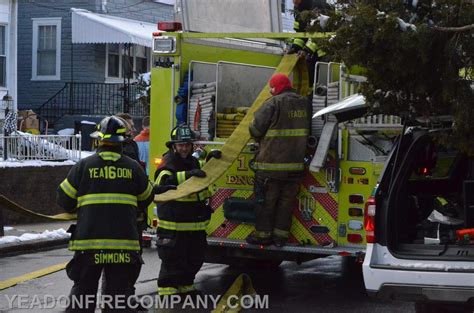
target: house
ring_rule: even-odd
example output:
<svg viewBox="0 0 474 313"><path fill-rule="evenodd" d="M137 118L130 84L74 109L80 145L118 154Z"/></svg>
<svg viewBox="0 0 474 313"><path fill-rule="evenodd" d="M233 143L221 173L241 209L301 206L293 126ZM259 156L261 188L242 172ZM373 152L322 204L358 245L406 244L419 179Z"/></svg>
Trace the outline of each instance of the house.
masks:
<svg viewBox="0 0 474 313"><path fill-rule="evenodd" d="M45 0L18 0L18 87L18 109L33 109L51 124L56 122L65 115L105 115L124 110L138 116L145 114L142 107L136 100L137 91L134 83L139 73L150 72L152 32L157 30L157 21L174 20L174 0L145 0L141 1L119 0L75 0L67 1Z"/></svg>
<svg viewBox="0 0 474 313"><path fill-rule="evenodd" d="M4 110L2 106L2 100L7 93L13 99L13 110L16 110L17 98L17 70L16 72L17 61L17 0L0 0L0 119L3 118Z"/></svg>

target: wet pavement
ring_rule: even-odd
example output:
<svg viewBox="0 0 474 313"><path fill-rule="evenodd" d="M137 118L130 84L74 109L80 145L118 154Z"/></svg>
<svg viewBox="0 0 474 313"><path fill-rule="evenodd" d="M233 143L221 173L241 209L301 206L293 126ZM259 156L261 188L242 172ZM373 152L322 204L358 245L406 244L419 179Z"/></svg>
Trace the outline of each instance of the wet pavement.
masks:
<svg viewBox="0 0 474 313"><path fill-rule="evenodd" d="M268 297L266 312L405 312L414 312L414 305L410 303L389 301L377 301L369 298L365 292L360 266L347 259L340 257L332 256L304 263L300 265L290 262L285 262L277 268L265 266L254 268L240 268L217 264L205 264L196 279L197 288L206 294L220 296L226 292L237 277L243 273L248 274L258 295ZM56 298L64 297L69 293L72 283L67 277L63 270L52 274L24 282L0 291L0 312L59 312L60 308L41 310L37 308L45 306L49 298ZM58 249L43 252L0 258L0 281L26 274L44 268L66 262L71 258L72 253L65 249ZM136 285L136 293L143 298L156 295L156 281L160 265L155 249L150 248L145 250L143 255L145 262ZM15 294L29 300L30 305L33 301L44 301L33 309L20 309L18 301L9 302ZM149 312L162 312L163 310L150 309ZM24 308L29 305L25 303L20 304ZM246 311L257 311L248 308Z"/></svg>

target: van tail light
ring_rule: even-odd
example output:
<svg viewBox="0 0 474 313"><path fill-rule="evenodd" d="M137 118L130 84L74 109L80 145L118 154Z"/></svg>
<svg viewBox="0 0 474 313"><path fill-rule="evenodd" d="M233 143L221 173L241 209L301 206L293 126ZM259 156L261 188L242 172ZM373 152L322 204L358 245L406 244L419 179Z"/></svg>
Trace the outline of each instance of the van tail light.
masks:
<svg viewBox="0 0 474 313"><path fill-rule="evenodd" d="M375 197L371 196L367 201L365 205L364 220L364 226L366 233L366 239L367 243L375 243L375 233L374 235L375 227L375 220L376 206L376 202Z"/></svg>

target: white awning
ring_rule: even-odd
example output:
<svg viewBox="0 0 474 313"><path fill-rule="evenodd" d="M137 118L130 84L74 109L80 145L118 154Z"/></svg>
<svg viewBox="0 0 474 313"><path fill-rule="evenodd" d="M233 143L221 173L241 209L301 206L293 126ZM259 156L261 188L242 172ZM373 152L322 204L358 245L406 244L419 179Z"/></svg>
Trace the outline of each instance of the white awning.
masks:
<svg viewBox="0 0 474 313"><path fill-rule="evenodd" d="M156 24L142 22L135 20L127 19L108 15L93 13L83 9L78 9L72 8L72 43L127 43L136 44L152 48L152 33L158 31Z"/></svg>

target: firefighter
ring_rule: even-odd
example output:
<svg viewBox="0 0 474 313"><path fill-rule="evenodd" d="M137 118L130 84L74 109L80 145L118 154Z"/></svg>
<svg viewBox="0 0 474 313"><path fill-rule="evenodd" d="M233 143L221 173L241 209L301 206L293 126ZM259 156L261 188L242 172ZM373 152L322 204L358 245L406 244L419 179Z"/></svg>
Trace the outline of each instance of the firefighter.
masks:
<svg viewBox="0 0 474 313"><path fill-rule="evenodd" d="M131 158L141 164L145 170L144 164L140 161L138 144L134 141L134 137L136 134L136 130L135 125L133 119L131 115L127 113L119 113L115 115L122 119L126 122L127 128L125 135L125 140L122 145L123 147L123 154Z"/></svg>
<svg viewBox="0 0 474 313"><path fill-rule="evenodd" d="M314 83L315 65L319 58L323 55L323 51L318 51L316 43L312 39L304 38L293 38L290 42L290 47L286 53L291 54L297 53L302 58L306 59L309 78L309 85L311 89ZM299 0L293 0L294 8L294 31L297 33L302 32L306 32L309 25L309 18L303 19L302 12L305 11L319 11L319 9L326 7L325 1Z"/></svg>
<svg viewBox="0 0 474 313"><path fill-rule="evenodd" d="M158 254L162 262L158 280L158 295L165 296L179 294L199 294L193 284L195 276L204 262L204 255L207 244L205 230L209 222L212 211L207 204L207 200L210 196L208 190L204 190L186 197L163 203L157 205L158 225L157 232L158 236L157 245ZM192 177L205 177L206 173L201 168L201 162L192 156L194 135L190 128L186 125L182 125L173 129L171 133L171 140L165 144L170 149L164 156L162 165L158 168L155 177L156 191L160 188L162 192L171 189ZM220 151L211 151L206 158L208 160L212 157L221 158Z"/></svg>
<svg viewBox="0 0 474 313"><path fill-rule="evenodd" d="M141 269L142 260L139 253L140 249L136 218L138 213L144 211L153 199L152 186L140 165L122 153L122 145L125 140L126 122L119 117L111 116L103 119L98 126L98 130L90 135L99 141L99 146L95 154L80 161L72 167L67 177L58 188L58 204L68 212L77 212L77 225L72 233L68 248L76 253L66 268L67 275L74 283L71 292L71 300L84 300L80 309L72 302L67 312L94 312L98 281L103 270L106 283L103 293L107 295L126 297L133 296L134 285ZM94 304L84 308L86 299L93 299ZM124 311L131 312L130 308ZM106 307L105 311L111 308Z"/></svg>
<svg viewBox="0 0 474 313"><path fill-rule="evenodd" d="M254 118L249 127L250 134L259 144L259 149L251 166L255 171L255 191L257 203L256 210L256 230L246 238L248 243L266 245L273 243L278 246L284 245L288 238L291 224L292 208L299 190L299 185L304 173L304 161L310 124L310 104L307 98L297 94L292 88L289 78L282 74L274 74L269 82L270 91L273 96L266 101L255 113Z"/></svg>

